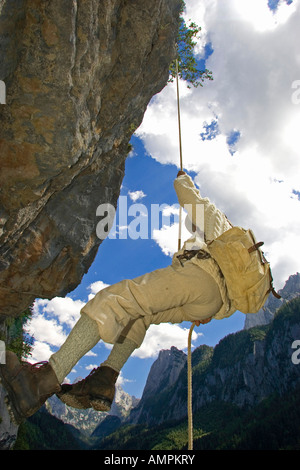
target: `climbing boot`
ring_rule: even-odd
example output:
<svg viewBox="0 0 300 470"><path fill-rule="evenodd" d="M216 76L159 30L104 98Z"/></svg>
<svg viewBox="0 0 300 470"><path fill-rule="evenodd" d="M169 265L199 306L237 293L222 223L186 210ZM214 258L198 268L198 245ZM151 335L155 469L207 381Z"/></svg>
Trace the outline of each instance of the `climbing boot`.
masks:
<svg viewBox="0 0 300 470"><path fill-rule="evenodd" d="M115 393L115 384L118 377L119 373L107 366L101 366L93 370L86 378L74 384L63 384L60 391L57 395L63 403L74 408L84 409L91 408L95 409L97 411L109 411L113 401Z"/></svg>
<svg viewBox="0 0 300 470"><path fill-rule="evenodd" d="M13 422L18 425L37 411L51 395L60 391L61 387L53 370L50 364L46 362L32 364L20 361L16 355L10 351L6 351L6 363L0 365L0 380L7 393L6 402L10 416Z"/></svg>

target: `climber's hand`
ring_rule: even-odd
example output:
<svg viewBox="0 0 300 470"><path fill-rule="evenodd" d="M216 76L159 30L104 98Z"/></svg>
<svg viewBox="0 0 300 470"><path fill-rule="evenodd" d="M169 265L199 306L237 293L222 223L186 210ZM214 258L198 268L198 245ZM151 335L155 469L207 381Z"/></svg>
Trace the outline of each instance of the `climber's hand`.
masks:
<svg viewBox="0 0 300 470"><path fill-rule="evenodd" d="M195 321L195 325L198 326L200 326L200 324L205 324L210 322L211 321L211 317L203 320L199 320Z"/></svg>
<svg viewBox="0 0 300 470"><path fill-rule="evenodd" d="M177 177L181 175L185 175L186 174L183 170L179 170L177 176Z"/></svg>

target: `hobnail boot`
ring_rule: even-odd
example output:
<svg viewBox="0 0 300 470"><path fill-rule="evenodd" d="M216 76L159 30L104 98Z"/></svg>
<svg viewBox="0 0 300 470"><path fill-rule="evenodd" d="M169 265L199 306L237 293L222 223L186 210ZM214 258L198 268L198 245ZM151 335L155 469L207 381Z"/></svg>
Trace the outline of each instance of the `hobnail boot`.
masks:
<svg viewBox="0 0 300 470"><path fill-rule="evenodd" d="M54 371L48 362L43 362L32 364L20 361L15 353L6 350L6 363L0 365L0 380L7 392L6 403L11 417L15 424L19 424L32 415L42 406L49 397L62 390Z"/></svg>
<svg viewBox="0 0 300 470"><path fill-rule="evenodd" d="M63 384L60 391L57 395L63 403L74 408L85 409L93 407L92 408L98 411L109 411L113 401L115 393L115 384L118 377L119 373L107 366L101 366L93 370L86 378L74 384Z"/></svg>

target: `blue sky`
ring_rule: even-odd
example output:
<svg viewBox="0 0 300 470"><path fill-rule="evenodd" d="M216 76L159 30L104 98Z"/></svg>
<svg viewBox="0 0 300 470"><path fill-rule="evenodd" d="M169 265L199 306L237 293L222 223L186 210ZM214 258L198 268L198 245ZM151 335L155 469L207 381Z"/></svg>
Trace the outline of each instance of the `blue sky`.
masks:
<svg viewBox="0 0 300 470"><path fill-rule="evenodd" d="M213 72L214 80L196 89L188 89L184 82L180 83L181 111L184 167L193 178L203 195L209 197L234 223L254 230L258 238L265 241L265 253L271 263L276 289L281 288L288 276L300 270L299 234L300 230L299 182L300 62L299 33L300 1L226 0L211 1L187 0L186 19L192 19L203 28L196 48L197 56ZM125 278L131 278L170 264L172 254L177 248L177 198L172 184L179 168L178 137L175 84L169 84L162 92L154 97L148 107L142 124L132 138L133 150L127 160L121 195L130 207L140 203L145 215L128 216L127 225L134 224L138 216L145 229L145 219L151 225L151 204L165 204L172 214L169 226L159 226L144 239L121 238L126 232L126 227L119 227L119 213L116 214L116 235L103 241L93 264L79 286L65 298L36 301L35 314L29 327L36 340L32 360L46 360L62 343L78 318L80 309L99 289ZM135 352L123 369L121 377L124 390L140 398L150 368L160 349L168 349L173 345L186 351L190 323L181 325L163 325L150 327L142 347ZM193 339L193 347L205 344L213 346L229 333L243 329L244 315L238 312L230 318L212 322L195 329ZM86 376L92 368L97 366L109 355L109 347L101 342L76 365L67 380ZM95 215L95 230L99 220Z"/></svg>

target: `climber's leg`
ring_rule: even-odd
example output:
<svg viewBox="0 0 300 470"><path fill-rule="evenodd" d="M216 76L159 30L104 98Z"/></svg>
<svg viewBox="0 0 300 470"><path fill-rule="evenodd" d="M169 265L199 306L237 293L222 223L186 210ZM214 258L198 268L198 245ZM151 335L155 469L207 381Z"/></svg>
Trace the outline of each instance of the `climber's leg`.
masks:
<svg viewBox="0 0 300 470"><path fill-rule="evenodd" d="M64 379L81 358L97 344L100 340L99 330L96 322L86 315L81 313L81 316L71 331L66 340L59 350L50 357L49 362L55 372L60 383L62 383Z"/></svg>
<svg viewBox="0 0 300 470"><path fill-rule="evenodd" d="M179 323L189 319L182 307L178 307L152 315L141 317L131 322L123 329L122 333L114 345L111 352L106 360L98 368L93 370L90 375L80 382L73 384L63 384L61 391L57 396L66 404L75 408L81 408L85 409L91 407L99 411L109 411L115 395L115 384L119 374L123 366L127 361L135 349L141 345L147 330L151 324L170 323Z"/></svg>
<svg viewBox="0 0 300 470"><path fill-rule="evenodd" d="M84 409L92 407L96 410L101 411L109 411L113 401L115 393L115 384L121 369L132 353L137 347L136 343L125 337L121 336L114 345L112 350L105 362L99 367L95 369L83 380L74 384L63 384L61 391L57 396L66 404L75 408L82 408Z"/></svg>
<svg viewBox="0 0 300 470"><path fill-rule="evenodd" d="M130 321L127 326L123 330L120 336L114 345L107 359L96 369L95 369L83 380L74 384L63 384L60 393L57 394L61 401L70 406L77 408L84 409L92 407L99 411L109 411L115 394L115 383L122 368L136 348L140 346L143 340L147 330L151 323L159 323L164 322L179 323L184 320L184 311L180 308L175 308L166 312L151 316L143 317ZM136 341L138 337L138 344Z"/></svg>
<svg viewBox="0 0 300 470"><path fill-rule="evenodd" d="M82 314L86 313L97 321L101 338L107 341L115 343L112 351L106 362L96 369L85 379L73 385L63 384L62 392L58 395L63 402L74 407L86 408L91 406L102 411L107 411L111 404L114 394L116 379L121 368L136 347L140 346L150 324L158 324L163 322L180 323L185 320L189 321L193 320L189 314L189 310L194 310L191 315L196 314L197 318L201 319L209 317L218 311L222 302L219 290L217 285L211 276L197 266L187 263L183 269L177 270L171 267L155 271L135 279L122 281L101 291L82 309ZM119 339L113 341L119 332ZM161 310L166 306L171 308ZM126 340L121 339L126 336Z"/></svg>
<svg viewBox="0 0 300 470"><path fill-rule="evenodd" d="M148 273L132 280L125 280L101 290L81 310L97 322L101 339L106 342L114 344L128 323L140 317L147 317L171 309L187 305L196 305L196 309L189 317L189 310L186 311L186 320L203 319L215 314L221 307L222 301L218 286L214 279L208 273L192 262L186 262L184 267L178 269L171 266ZM129 337L138 344L140 344L140 338Z"/></svg>

